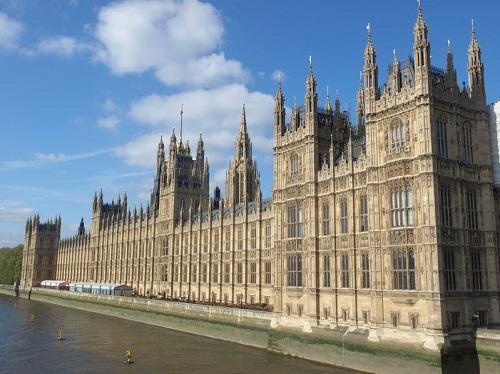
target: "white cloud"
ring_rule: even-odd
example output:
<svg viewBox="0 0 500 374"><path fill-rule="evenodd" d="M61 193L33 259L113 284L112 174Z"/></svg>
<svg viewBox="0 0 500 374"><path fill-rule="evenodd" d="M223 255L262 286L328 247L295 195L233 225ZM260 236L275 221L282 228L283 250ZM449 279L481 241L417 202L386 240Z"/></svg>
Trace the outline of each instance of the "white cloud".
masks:
<svg viewBox="0 0 500 374"><path fill-rule="evenodd" d="M191 90L168 96L153 94L132 103L129 115L134 121L155 129L150 133L145 134L118 148L115 153L119 157L128 165L154 168L155 154L160 135L164 134L164 141L168 150L170 136L173 126L177 127L176 134L179 138L179 113L181 104L184 104L183 129L184 140L189 139L193 155L196 151L196 143L201 131L205 145L205 155L209 159L212 183L217 181L222 188L225 181L225 171L229 162L234 156L234 143L240 127L242 103L246 105L247 124L254 150L254 156L263 164L268 155L272 154L272 116L274 104L274 98L270 95L250 91L244 86L237 83L216 88Z"/></svg>
<svg viewBox="0 0 500 374"><path fill-rule="evenodd" d="M89 44L81 42L74 38L60 35L41 40L33 49L26 50L26 54L32 54L55 55L63 57L70 57L74 55L79 53L86 52L92 49L92 48Z"/></svg>
<svg viewBox="0 0 500 374"><path fill-rule="evenodd" d="M28 217L33 213L33 209L24 207L12 206L0 206L0 221L21 222L25 222Z"/></svg>
<svg viewBox="0 0 500 374"><path fill-rule="evenodd" d="M120 119L116 116L113 115L102 118L97 119L97 126L105 129L113 131L116 130L120 122Z"/></svg>
<svg viewBox="0 0 500 374"><path fill-rule="evenodd" d="M55 153L43 153L39 152L34 154L34 159L30 160L16 160L0 161L0 172L6 172L14 170L37 167L44 164L56 163L86 159L100 156L112 152L114 148L108 148L93 151L75 154Z"/></svg>
<svg viewBox="0 0 500 374"><path fill-rule="evenodd" d="M277 82L282 81L284 80L286 76L284 72L281 70L276 70L272 72L271 77L272 80Z"/></svg>
<svg viewBox="0 0 500 374"><path fill-rule="evenodd" d="M0 49L13 49L17 48L18 42L21 35L23 31L23 26L21 23L10 18L4 13L0 12Z"/></svg>
<svg viewBox="0 0 500 374"><path fill-rule="evenodd" d="M112 113L116 111L117 110L117 106L113 98L109 97L107 97L103 103L102 105L102 109L107 113Z"/></svg>
<svg viewBox="0 0 500 374"><path fill-rule="evenodd" d="M173 85L213 86L226 82L245 82L249 75L239 61L226 59L223 53L217 50L221 46L224 29L220 15L212 5L195 0L178 1L170 0L154 0L146 2L135 0L128 0L114 3L100 9L94 33L100 45L96 58L106 64L115 74L139 73L151 70L164 84Z"/></svg>

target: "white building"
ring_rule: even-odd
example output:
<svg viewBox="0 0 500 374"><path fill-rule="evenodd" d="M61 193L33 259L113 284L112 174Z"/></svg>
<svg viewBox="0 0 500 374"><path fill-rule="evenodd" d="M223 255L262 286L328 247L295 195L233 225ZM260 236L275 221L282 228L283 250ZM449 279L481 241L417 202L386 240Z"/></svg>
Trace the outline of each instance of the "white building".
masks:
<svg viewBox="0 0 500 374"><path fill-rule="evenodd" d="M491 134L491 151L492 161L493 181L496 186L500 186L500 100L497 100L489 105L490 128Z"/></svg>

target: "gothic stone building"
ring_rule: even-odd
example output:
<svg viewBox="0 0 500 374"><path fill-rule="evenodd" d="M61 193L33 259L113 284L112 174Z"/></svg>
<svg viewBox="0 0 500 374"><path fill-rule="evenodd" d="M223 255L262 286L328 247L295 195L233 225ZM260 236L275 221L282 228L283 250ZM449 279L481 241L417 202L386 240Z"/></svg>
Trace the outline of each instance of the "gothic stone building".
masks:
<svg viewBox="0 0 500 374"><path fill-rule="evenodd" d="M246 115L244 109L234 155L227 172L226 198L221 200L219 188L209 197L209 168L201 135L194 156L188 143L171 135L167 158L162 140L158 146L155 181L150 204L144 209L129 211L126 197L105 204L102 192L93 198L91 230L86 232L82 222L77 236L60 240L60 219L41 224L38 215L27 221L21 283L26 287L47 279L131 284L140 294L158 294L195 301L273 305L278 324L303 328L344 326L368 331L369 339L397 339L421 343L425 348L436 349L442 342L467 337L477 325L499 327L499 282L496 210L500 207L493 188L488 121L481 50L473 31L468 52L468 87L459 87L451 49L447 53L445 70L431 65L427 27L420 8L414 28L413 55L401 62L394 56L385 85L380 86L375 47L369 31L358 95L355 126L337 99L332 107L328 97L324 109L318 106L317 83L311 66L307 75L304 106L293 106L289 122L286 118L284 97L280 83L276 96L274 116L274 174L272 199L261 198L259 175L247 129Z"/></svg>

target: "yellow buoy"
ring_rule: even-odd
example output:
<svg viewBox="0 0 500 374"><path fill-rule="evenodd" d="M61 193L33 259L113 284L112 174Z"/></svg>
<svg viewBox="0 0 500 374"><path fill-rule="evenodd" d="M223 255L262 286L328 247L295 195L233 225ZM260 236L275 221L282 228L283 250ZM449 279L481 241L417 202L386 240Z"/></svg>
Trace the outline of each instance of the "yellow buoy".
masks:
<svg viewBox="0 0 500 374"><path fill-rule="evenodd" d="M132 364L135 362L132 359L132 352L130 348L126 351L126 353L127 361L124 363L128 364Z"/></svg>
<svg viewBox="0 0 500 374"><path fill-rule="evenodd" d="M57 340L60 340L61 341L65 339L64 336L63 330L61 328L59 331L59 336L58 334Z"/></svg>

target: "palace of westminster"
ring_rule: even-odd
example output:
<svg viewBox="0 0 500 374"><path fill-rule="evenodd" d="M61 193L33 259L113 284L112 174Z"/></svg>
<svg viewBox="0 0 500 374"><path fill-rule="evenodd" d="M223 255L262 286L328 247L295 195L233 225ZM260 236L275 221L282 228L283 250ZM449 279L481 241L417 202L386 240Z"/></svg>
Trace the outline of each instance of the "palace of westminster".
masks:
<svg viewBox="0 0 500 374"><path fill-rule="evenodd" d="M294 105L287 117L281 82L275 96L273 140L274 177L271 199L261 196L259 173L253 156L244 106L233 159L229 164L224 199L217 187L211 198L209 190L209 168L201 135L195 151L172 131L167 151L161 139L157 150L156 171L150 204L144 209L130 211L126 196L111 203L104 202L102 191L93 197L91 227L87 231L82 222L76 236L61 240L61 217L43 223L37 214L26 222L21 285L29 288L46 279L131 285L140 295L162 295L168 298L229 304L268 304L284 326L333 328L339 326L368 331L369 339L392 339L419 342L431 350L448 339L463 339L477 326L500 327L500 283L499 260L500 190L494 188L490 144L491 139L481 50L474 30L467 51L468 86L458 84L452 51L448 48L444 70L431 65L428 29L419 5L411 57L400 62L395 55L385 83L380 86L375 46L369 29L353 124L348 113L341 110L338 98L322 107L318 106L317 82L311 65L306 76L304 106Z"/></svg>

